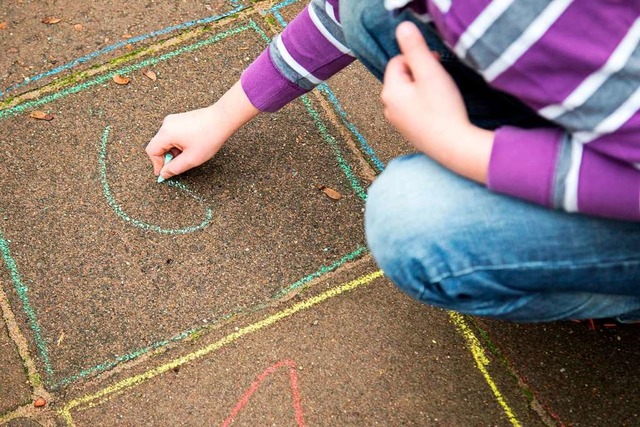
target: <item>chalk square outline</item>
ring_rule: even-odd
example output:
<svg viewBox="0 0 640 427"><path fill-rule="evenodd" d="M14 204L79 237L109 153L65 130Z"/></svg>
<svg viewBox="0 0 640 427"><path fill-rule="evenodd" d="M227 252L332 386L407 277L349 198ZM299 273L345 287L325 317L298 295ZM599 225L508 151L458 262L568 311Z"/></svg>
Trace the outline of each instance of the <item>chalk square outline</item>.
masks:
<svg viewBox="0 0 640 427"><path fill-rule="evenodd" d="M45 383L55 390L73 383L76 381L110 369L124 362L134 360L140 356L159 348L165 347L171 343L181 341L194 331L202 329L202 324L197 327L181 332L171 337L151 344L146 347L131 350L128 354L85 369L56 381L55 372L48 373ZM163 62L179 56L184 53L191 52L226 39L228 37L238 35L252 29L268 43L269 39L265 32L250 17L248 20L236 21L230 24L229 35L224 31L213 34L202 40L183 47L195 47L167 57L156 62ZM302 287L308 282L336 269L345 263L358 258L366 252L366 248L359 245L355 250L343 256L329 266L321 266L319 270L300 279L289 286L284 287L270 298L270 300L279 299L293 291ZM69 90L84 84L81 83L70 88L66 88L51 95L15 106L5 110L0 110L0 120L19 114L25 109L34 104L38 105L56 101L69 95L80 92L80 90ZM115 74L121 73L125 74L147 66L148 59L131 65L99 75L93 80L99 84L109 79ZM322 135L320 126L327 127L316 112L305 94L301 101L306 104L307 110ZM36 339L37 353L39 362L44 364L42 350ZM38 329L37 317L34 312L33 322ZM34 325L31 325L31 339L34 340ZM260 306L263 302L246 310L249 311ZM342 166L350 169L351 165L345 162ZM247 22L247 25L234 25L238 22ZM43 339L44 351L47 351L46 343ZM226 316L222 316L215 321L224 320ZM358 189L353 188L355 195L359 193ZM29 313L25 313L28 319L30 317ZM26 108L18 108L26 104ZM239 313L230 313L231 316ZM170 54L176 50L167 52ZM13 111L19 111L15 115ZM331 139L336 140L330 134ZM159 58L163 58L162 54Z"/></svg>

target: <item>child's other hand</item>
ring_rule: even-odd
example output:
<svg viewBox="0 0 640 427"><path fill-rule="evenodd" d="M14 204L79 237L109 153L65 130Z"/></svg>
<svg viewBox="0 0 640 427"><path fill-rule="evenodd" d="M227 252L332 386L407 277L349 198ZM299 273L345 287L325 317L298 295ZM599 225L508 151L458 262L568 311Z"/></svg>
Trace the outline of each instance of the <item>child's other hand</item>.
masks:
<svg viewBox="0 0 640 427"><path fill-rule="evenodd" d="M415 148L458 173L480 182L485 182L489 158L493 141L493 133L476 127L470 123L462 97L455 83L431 51L418 28L412 22L403 22L397 27L396 36L402 54L390 59L385 72L383 89L381 94L385 116Z"/></svg>
<svg viewBox="0 0 640 427"><path fill-rule="evenodd" d="M432 146L451 142L455 130L469 125L466 110L459 91L452 79L430 50L418 28L412 22L403 22L397 28L396 35L399 46L402 53L390 60L385 71L384 84L381 96L384 106L385 116L418 150L428 152Z"/></svg>
<svg viewBox="0 0 640 427"><path fill-rule="evenodd" d="M165 118L161 127L146 147L146 152L152 163L155 175L167 179L200 165L212 158L237 129L256 116L259 112L248 100L239 81L214 104L208 107L183 113L170 115ZM170 151L174 157L172 161L164 166L164 154Z"/></svg>

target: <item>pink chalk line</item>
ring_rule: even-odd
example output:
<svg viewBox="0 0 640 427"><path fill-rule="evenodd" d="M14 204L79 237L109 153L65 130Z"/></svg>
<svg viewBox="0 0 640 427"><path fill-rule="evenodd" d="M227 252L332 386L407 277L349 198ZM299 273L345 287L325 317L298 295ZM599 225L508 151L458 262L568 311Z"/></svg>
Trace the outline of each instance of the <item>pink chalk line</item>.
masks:
<svg viewBox="0 0 640 427"><path fill-rule="evenodd" d="M288 360L283 360L273 365L260 374L245 393L236 404L230 414L223 423L221 427L226 427L230 426L236 416L246 405L252 396L259 388L264 380L280 368L284 366L289 366L289 371L290 381L294 408L295 412L295 418L299 427L304 427L303 413L300 394L298 384L298 374L295 362Z"/></svg>

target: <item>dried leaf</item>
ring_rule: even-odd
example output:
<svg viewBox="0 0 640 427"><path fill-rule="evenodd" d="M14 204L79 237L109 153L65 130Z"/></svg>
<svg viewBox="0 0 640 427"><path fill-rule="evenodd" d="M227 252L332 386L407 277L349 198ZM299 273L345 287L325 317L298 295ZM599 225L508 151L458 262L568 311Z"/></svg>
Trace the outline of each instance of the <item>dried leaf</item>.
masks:
<svg viewBox="0 0 640 427"><path fill-rule="evenodd" d="M49 121L53 120L54 116L50 114L48 114L42 111L34 111L30 113L29 117L34 119L41 120Z"/></svg>
<svg viewBox="0 0 640 427"><path fill-rule="evenodd" d="M126 77L122 76L118 74L115 74L113 77L113 81L119 85L126 85L130 83L130 79Z"/></svg>
<svg viewBox="0 0 640 427"><path fill-rule="evenodd" d="M125 48L129 51L133 50L133 46L131 44L127 44L126 46L125 44Z"/></svg>
<svg viewBox="0 0 640 427"><path fill-rule="evenodd" d="M121 38L125 39L129 39L133 37L133 35L128 33L121 36L123 37Z"/></svg>
<svg viewBox="0 0 640 427"><path fill-rule="evenodd" d="M0 30L4 30L7 29L8 24L6 23L8 22L0 22Z"/></svg>
<svg viewBox="0 0 640 427"><path fill-rule="evenodd" d="M149 69L144 69L143 72L144 75L153 81L156 81L157 79L157 74L153 71Z"/></svg>
<svg viewBox="0 0 640 427"><path fill-rule="evenodd" d="M62 331L57 341L57 346L60 346L62 343L65 337L66 336L64 331Z"/></svg>
<svg viewBox="0 0 640 427"><path fill-rule="evenodd" d="M62 19L61 18L53 17L44 17L41 22L45 24L50 25L56 24L62 21Z"/></svg>
<svg viewBox="0 0 640 427"><path fill-rule="evenodd" d="M83 30L83 28L84 28L82 24L78 23L73 26L73 27L75 30L79 32Z"/></svg>
<svg viewBox="0 0 640 427"><path fill-rule="evenodd" d="M340 200L343 196L337 191L331 188L327 187L323 185L318 185L317 188L322 191L330 198L333 200Z"/></svg>

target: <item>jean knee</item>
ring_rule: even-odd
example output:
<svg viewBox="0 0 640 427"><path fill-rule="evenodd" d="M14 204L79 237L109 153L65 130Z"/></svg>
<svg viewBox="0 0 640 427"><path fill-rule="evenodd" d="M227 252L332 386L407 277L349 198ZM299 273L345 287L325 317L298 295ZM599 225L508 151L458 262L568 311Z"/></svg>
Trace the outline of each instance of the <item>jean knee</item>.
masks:
<svg viewBox="0 0 640 427"><path fill-rule="evenodd" d="M425 261L430 260L429 252L439 239L439 224L430 221L431 215L425 215L424 208L425 201L424 192L420 179L416 179L416 174L422 174L424 163L420 155L400 157L390 163L369 189L365 214L365 232L368 246L376 262L391 279L406 292L417 298L422 294L422 284L431 283L435 269L425 265Z"/></svg>
<svg viewBox="0 0 640 427"><path fill-rule="evenodd" d="M489 314L503 309L505 301L520 297L508 289L495 282L491 272L473 270L477 262L476 254L483 249L473 236L473 229L477 228L476 217L468 212L467 202L480 187L475 184L456 176L421 154L395 159L376 180L369 190L365 216L365 231L368 246L378 265L401 290L418 300L433 305L458 311Z"/></svg>

